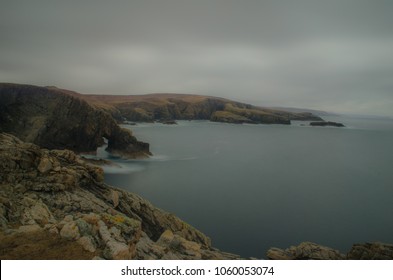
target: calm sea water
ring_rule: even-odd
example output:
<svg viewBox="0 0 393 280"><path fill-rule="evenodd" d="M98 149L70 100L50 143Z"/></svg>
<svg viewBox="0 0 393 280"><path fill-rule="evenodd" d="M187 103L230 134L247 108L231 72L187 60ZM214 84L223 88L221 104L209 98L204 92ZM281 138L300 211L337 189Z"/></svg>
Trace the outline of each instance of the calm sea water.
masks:
<svg viewBox="0 0 393 280"><path fill-rule="evenodd" d="M290 126L280 125L242 125L215 123L204 121L179 121L179 125L145 124L124 127L130 128L138 139L149 142L154 156L146 160L127 161L115 159L122 168L106 168L106 183L137 193L158 207L175 214L210 236L215 247L247 257L264 257L268 248L273 247L285 248L303 241L310 241L336 248L346 253L355 242L377 241L393 243L393 120L362 119L335 117L328 120L345 122L346 128L319 127L302 126L300 121ZM101 151L101 156L108 156Z"/></svg>

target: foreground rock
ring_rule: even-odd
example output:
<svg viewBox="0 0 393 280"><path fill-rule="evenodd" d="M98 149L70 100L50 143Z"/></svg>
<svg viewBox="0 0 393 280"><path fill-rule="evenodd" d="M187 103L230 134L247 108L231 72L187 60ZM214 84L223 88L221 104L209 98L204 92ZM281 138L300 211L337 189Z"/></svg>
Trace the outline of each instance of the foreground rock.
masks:
<svg viewBox="0 0 393 280"><path fill-rule="evenodd" d="M393 245L389 244L377 243L379 242L360 244L354 244L351 249L347 254L342 254L337 250L317 244L309 242L304 242L296 246L292 246L286 249L272 248L268 250L266 254L269 259L276 260L347 260L393 260Z"/></svg>
<svg viewBox="0 0 393 280"><path fill-rule="evenodd" d="M11 135L2 133L0 140L0 259L90 259L94 258L115 259L235 259L240 257L212 248L210 239L202 233L173 215L156 208L147 201L136 195L107 185L103 183L103 170L99 167L89 165L70 150L51 150L41 149L34 144L26 143Z"/></svg>
<svg viewBox="0 0 393 280"><path fill-rule="evenodd" d="M336 250L313 243L309 242L304 242L297 246L292 246L289 248L284 250L277 248L272 248L268 250L266 254L269 259L278 260L304 260L308 259L321 260L328 260L326 259L334 260L338 260L345 259L345 256Z"/></svg>
<svg viewBox="0 0 393 280"><path fill-rule="evenodd" d="M149 155L149 144L138 141L129 131L122 128L118 125L111 115L101 108L93 107L75 93L54 88L39 87L29 85L7 84L0 84L0 132L10 133L25 141L30 142L49 149L68 149L77 152L95 152L98 147L104 145L104 137L108 140L107 150L113 154L124 157L130 158L145 157Z"/></svg>
<svg viewBox="0 0 393 280"><path fill-rule="evenodd" d="M376 242L372 243L358 244L354 244L349 252L348 251L347 257L348 259L361 260L393 260L393 245L391 244L387 244Z"/></svg>

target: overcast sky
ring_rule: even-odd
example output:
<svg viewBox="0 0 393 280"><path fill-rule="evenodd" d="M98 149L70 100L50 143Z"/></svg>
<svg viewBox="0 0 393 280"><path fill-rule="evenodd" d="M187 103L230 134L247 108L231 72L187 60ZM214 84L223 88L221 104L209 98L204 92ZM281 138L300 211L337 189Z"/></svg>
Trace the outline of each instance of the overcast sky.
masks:
<svg viewBox="0 0 393 280"><path fill-rule="evenodd" d="M298 107L364 114L393 115L393 0L245 0L191 0L63 1L0 0L0 81L44 85L53 85L83 93L116 94L139 94L161 92L190 93L224 97L257 105Z"/></svg>

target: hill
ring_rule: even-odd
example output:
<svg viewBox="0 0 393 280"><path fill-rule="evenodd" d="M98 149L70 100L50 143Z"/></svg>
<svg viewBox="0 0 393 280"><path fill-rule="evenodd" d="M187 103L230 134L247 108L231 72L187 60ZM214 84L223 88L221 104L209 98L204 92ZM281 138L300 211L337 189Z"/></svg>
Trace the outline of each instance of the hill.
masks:
<svg viewBox="0 0 393 280"><path fill-rule="evenodd" d="M309 112L294 112L269 108L260 107L216 97L197 95L180 94L162 93L142 95L81 95L73 93L88 102L93 106L105 110L118 120L124 119L128 121L139 121L146 122L172 120L178 119L187 120L208 120L220 122L241 123L285 124L290 124L290 120L307 120L318 121L322 120L320 117Z"/></svg>

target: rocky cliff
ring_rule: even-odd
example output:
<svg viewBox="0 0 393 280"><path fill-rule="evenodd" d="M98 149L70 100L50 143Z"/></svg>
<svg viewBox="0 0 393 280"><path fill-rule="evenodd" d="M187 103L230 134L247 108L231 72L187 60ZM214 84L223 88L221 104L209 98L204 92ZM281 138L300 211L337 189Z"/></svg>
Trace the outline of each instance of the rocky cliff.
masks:
<svg viewBox="0 0 393 280"><path fill-rule="evenodd" d="M274 260L393 260L393 245L376 242L360 244L354 244L348 253L344 254L334 249L310 242L304 242L296 246L292 246L286 249L272 248L268 250L267 255L268 258Z"/></svg>
<svg viewBox="0 0 393 280"><path fill-rule="evenodd" d="M68 150L52 150L42 149L35 145L24 142L9 134L1 133L0 141L0 259L89 259L93 258L116 259L236 259L240 256L222 252L211 247L210 239L200 232L173 215L156 208L147 201L136 195L104 184L102 168L88 164L73 152Z"/></svg>
<svg viewBox="0 0 393 280"><path fill-rule="evenodd" d="M98 147L104 144L104 138L108 139L108 151L114 154L132 158L149 156L149 144L138 141L128 130L120 128L110 114L99 108L95 108L82 99L72 95L68 92L55 89L28 85L8 84L0 84L0 132L7 132L15 135L25 141L31 142L48 149L68 149L78 152L95 152Z"/></svg>
<svg viewBox="0 0 393 280"><path fill-rule="evenodd" d="M290 120L312 120L317 121L322 119L314 114L305 112L291 112L283 110L259 107L216 97L196 95L178 94L150 94L146 95L133 95L123 96L109 95L86 95L80 96L94 106L105 108L109 112L118 117L120 115L129 121L139 121L150 122L158 120L172 120L176 119L193 120L209 120L219 122L244 123L285 124L290 124Z"/></svg>

